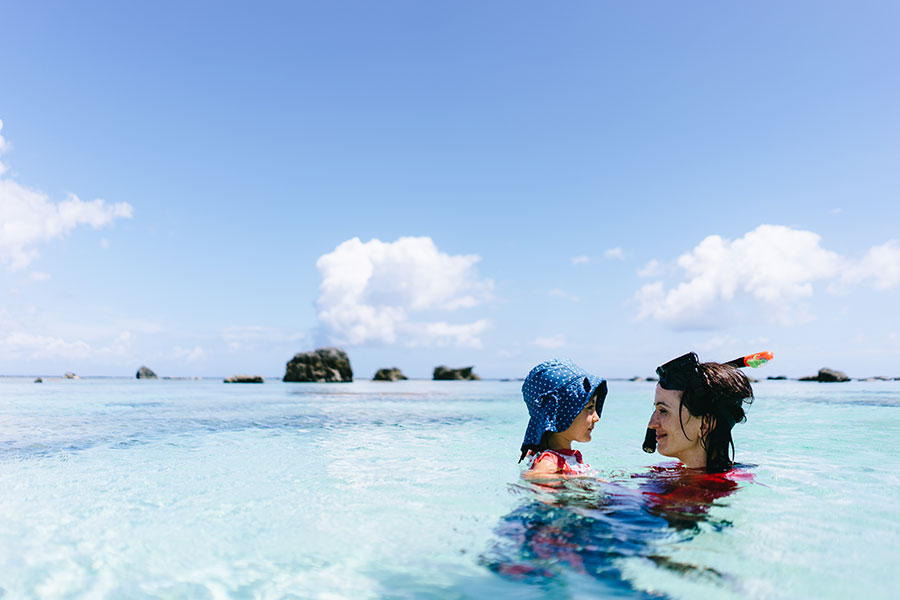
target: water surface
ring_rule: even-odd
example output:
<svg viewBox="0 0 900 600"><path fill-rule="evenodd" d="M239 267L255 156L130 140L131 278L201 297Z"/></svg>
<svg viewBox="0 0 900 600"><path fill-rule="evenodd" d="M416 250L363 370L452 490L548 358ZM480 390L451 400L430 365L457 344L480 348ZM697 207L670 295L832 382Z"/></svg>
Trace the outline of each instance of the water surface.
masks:
<svg viewBox="0 0 900 600"><path fill-rule="evenodd" d="M7 597L190 598L573 598L602 596L693 598L893 597L900 580L900 521L894 499L900 495L896 441L900 435L900 385L896 382L809 383L761 381L747 423L736 426L737 458L753 476L725 493L675 506L651 502L647 487L659 484L649 466L666 460L639 450L654 394L652 383L614 382L591 444L579 446L599 477L543 492L520 479L516 461L527 418L517 382L407 382L392 383L223 385L220 381L53 380L37 385L26 379L0 378L0 586Z"/></svg>

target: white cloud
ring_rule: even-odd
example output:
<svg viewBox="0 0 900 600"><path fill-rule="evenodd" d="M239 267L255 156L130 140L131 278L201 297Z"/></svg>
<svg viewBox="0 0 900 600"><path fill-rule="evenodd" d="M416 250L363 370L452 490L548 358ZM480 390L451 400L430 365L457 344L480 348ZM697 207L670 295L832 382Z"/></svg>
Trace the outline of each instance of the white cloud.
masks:
<svg viewBox="0 0 900 600"><path fill-rule="evenodd" d="M24 268L38 257L36 246L64 236L79 225L89 225L95 229L105 226L119 218L130 218L134 209L126 202L110 205L99 199L89 202L83 201L73 194L57 204L53 202L42 192L23 186L9 178L1 177L7 168L0 163L0 262L15 270ZM8 148L8 143L0 136L0 152Z"/></svg>
<svg viewBox="0 0 900 600"><path fill-rule="evenodd" d="M181 346L175 346L172 352L172 356L187 363L192 363L197 361L205 356L205 351L199 345L192 348L185 348Z"/></svg>
<svg viewBox="0 0 900 600"><path fill-rule="evenodd" d="M702 353L708 353L724 349L732 348L740 346L739 342L734 337L727 335L717 335L707 339L696 343L696 348Z"/></svg>
<svg viewBox="0 0 900 600"><path fill-rule="evenodd" d="M606 250L604 253L604 257L609 260L624 260L624 250L620 247L616 247Z"/></svg>
<svg viewBox="0 0 900 600"><path fill-rule="evenodd" d="M563 290L559 289L553 289L548 292L549 296L557 297L573 302L580 302L580 297L576 295L567 293Z"/></svg>
<svg viewBox="0 0 900 600"><path fill-rule="evenodd" d="M661 275L661 266L658 260L653 259L647 263L644 267L636 273L641 277L655 277Z"/></svg>
<svg viewBox="0 0 900 600"><path fill-rule="evenodd" d="M883 290L894 288L900 285L900 243L896 240L890 240L884 244L870 248L861 261L846 271L842 278L842 282L846 284L853 284L870 281L873 288Z"/></svg>
<svg viewBox="0 0 900 600"><path fill-rule="evenodd" d="M405 331L408 338L404 343L407 347L426 346L445 346L454 345L460 347L474 348L479 349L483 347L479 335L488 329L489 323L485 318L475 322L466 324L451 324L444 322L432 322L413 324Z"/></svg>
<svg viewBox="0 0 900 600"><path fill-rule="evenodd" d="M221 331L221 336L230 350L243 350L282 344L301 344L308 338L305 332L267 327L253 326L237 326L227 328Z"/></svg>
<svg viewBox="0 0 900 600"><path fill-rule="evenodd" d="M93 355L92 348L86 342L79 340L71 342L58 337L39 335L18 331L9 333L4 337L0 339L0 357L4 360L28 359L32 360L52 358L59 358L82 359Z"/></svg>
<svg viewBox="0 0 900 600"><path fill-rule="evenodd" d="M677 264L685 272L685 281L668 290L661 280L642 286L634 296L640 307L639 318L650 317L680 327L702 328L721 326L723 306L737 299L748 299L763 307L766 316L785 325L806 318L799 301L812 295L814 282L835 277L841 268L842 258L820 246L820 236L812 232L771 225L762 225L733 242L716 235L709 236L690 252L679 257Z"/></svg>
<svg viewBox="0 0 900 600"><path fill-rule="evenodd" d="M34 271L29 274L29 278L33 281L40 282L47 281L52 277L48 274L43 272Z"/></svg>
<svg viewBox="0 0 900 600"><path fill-rule="evenodd" d="M389 244L376 239L364 243L357 238L345 241L332 252L321 256L316 263L322 277L317 307L322 335L331 343L350 345L403 343L409 345L455 344L460 346L477 347L481 344L478 336L489 325L484 320L455 325L440 321L412 321L414 313L450 311L477 306L490 298L493 282L479 279L475 265L481 258L476 255L450 255L440 252L430 237L405 237Z"/></svg>
<svg viewBox="0 0 900 600"><path fill-rule="evenodd" d="M547 337L538 337L531 342L531 345L543 349L557 349L562 347L566 344L566 340L565 336L561 334Z"/></svg>
<svg viewBox="0 0 900 600"><path fill-rule="evenodd" d="M106 346L94 347L82 340L70 341L57 336L36 334L22 331L13 331L0 338L0 359L7 360L43 360L61 358L72 360L79 360L102 357L120 357L126 354L131 348L131 333L127 331L122 332Z"/></svg>
<svg viewBox="0 0 900 600"><path fill-rule="evenodd" d="M573 265L586 264L590 262L590 258L588 256L582 255L580 256L574 257L570 259Z"/></svg>

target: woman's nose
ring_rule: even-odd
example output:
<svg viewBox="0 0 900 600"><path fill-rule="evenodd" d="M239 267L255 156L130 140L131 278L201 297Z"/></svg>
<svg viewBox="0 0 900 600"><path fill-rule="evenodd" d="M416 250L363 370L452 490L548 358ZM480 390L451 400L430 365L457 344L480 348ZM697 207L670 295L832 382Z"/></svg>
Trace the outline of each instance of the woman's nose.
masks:
<svg viewBox="0 0 900 600"><path fill-rule="evenodd" d="M648 424L648 428L653 429L657 429L658 427L658 423L657 414L658 413L654 412L650 419L649 423Z"/></svg>

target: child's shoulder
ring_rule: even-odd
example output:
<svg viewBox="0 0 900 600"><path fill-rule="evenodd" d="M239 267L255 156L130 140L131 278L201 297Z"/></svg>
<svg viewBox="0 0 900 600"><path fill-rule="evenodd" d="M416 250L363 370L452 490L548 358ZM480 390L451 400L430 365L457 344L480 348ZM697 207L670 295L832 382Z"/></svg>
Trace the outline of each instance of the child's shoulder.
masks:
<svg viewBox="0 0 900 600"><path fill-rule="evenodd" d="M576 450L553 450L547 449L532 455L531 462L528 471L533 474L553 473L576 474L588 466L584 463L580 452Z"/></svg>

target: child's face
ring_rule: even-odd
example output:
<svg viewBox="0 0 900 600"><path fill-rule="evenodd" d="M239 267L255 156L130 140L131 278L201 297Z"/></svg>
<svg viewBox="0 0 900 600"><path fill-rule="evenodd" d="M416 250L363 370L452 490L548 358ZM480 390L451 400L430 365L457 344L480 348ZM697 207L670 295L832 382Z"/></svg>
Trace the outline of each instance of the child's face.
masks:
<svg viewBox="0 0 900 600"><path fill-rule="evenodd" d="M586 406L579 414L572 423L561 435L570 440L583 443L590 442L593 428L596 422L599 421L599 416L596 410L596 398L593 394Z"/></svg>

